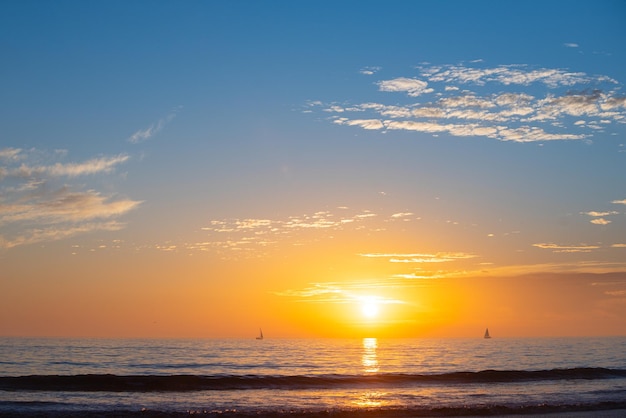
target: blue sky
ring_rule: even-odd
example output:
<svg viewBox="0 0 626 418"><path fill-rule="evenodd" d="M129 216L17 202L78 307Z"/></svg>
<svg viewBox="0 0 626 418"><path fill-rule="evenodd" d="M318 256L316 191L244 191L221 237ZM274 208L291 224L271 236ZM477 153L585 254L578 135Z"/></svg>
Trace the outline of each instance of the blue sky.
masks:
<svg viewBox="0 0 626 418"><path fill-rule="evenodd" d="M353 1L330 2L172 1L4 1L0 7L0 206L0 258L18 278L25 270L21 260L43 253L72 259L96 252L198 255L211 260L271 260L287 248L301 248L344 240L347 260L393 260L408 268L388 273L396 279L443 275L443 263L448 275L485 271L626 272L626 53L626 7L623 2ZM319 265L335 266L335 255L317 258ZM295 287L323 281L318 277L302 277ZM611 292L626 291L626 281ZM264 290L281 293L279 285Z"/></svg>

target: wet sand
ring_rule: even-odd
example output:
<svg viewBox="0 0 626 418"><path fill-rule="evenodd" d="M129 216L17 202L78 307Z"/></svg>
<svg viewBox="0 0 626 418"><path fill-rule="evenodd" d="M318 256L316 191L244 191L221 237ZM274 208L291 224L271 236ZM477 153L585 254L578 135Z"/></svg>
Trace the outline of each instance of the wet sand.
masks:
<svg viewBox="0 0 626 418"><path fill-rule="evenodd" d="M106 418L176 418L202 416L212 417L219 416L224 418L231 417L280 418L295 418L300 417L323 418L341 418L346 415L341 412L322 412L318 414L307 414L303 415L296 413L243 415L236 413L222 413L218 414L199 411L177 413L153 411L110 411L106 412L84 411L69 411L59 412L43 411L37 412L31 411L23 412L0 413L0 417L29 418ZM452 414L425 414L407 415L398 410L396 415L388 411L381 415L373 411L364 411L363 417L383 417L387 418L396 417L410 418L439 417L458 417L475 418L482 417L505 418L518 418L522 417L541 418L621 418L626 417L626 409L616 409L614 410L598 410L567 412L541 413L537 414L524 412L516 414L494 415L488 413L480 415ZM348 416L355 416L351 412Z"/></svg>
<svg viewBox="0 0 626 418"><path fill-rule="evenodd" d="M626 409L618 409L614 410L598 410L588 411L566 412L545 413L537 414L522 414L496 415L495 418L517 418L526 416L534 418L587 418L591 417L596 418L622 418L626 417ZM479 416L471 416L475 418ZM482 415L483 418L486 415Z"/></svg>

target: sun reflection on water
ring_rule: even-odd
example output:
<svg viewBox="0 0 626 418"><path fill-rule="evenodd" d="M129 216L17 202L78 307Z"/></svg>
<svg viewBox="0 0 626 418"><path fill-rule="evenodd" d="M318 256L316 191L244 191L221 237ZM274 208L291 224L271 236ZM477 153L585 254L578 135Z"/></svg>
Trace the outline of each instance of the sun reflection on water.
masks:
<svg viewBox="0 0 626 418"><path fill-rule="evenodd" d="M375 373L379 371L379 365L378 361L377 352L378 345L377 338L363 338L363 344L362 365L366 373Z"/></svg>
<svg viewBox="0 0 626 418"><path fill-rule="evenodd" d="M371 392L366 392L361 395L355 403L358 407L365 408L377 408L389 404L385 399L386 393L378 391L369 391Z"/></svg>

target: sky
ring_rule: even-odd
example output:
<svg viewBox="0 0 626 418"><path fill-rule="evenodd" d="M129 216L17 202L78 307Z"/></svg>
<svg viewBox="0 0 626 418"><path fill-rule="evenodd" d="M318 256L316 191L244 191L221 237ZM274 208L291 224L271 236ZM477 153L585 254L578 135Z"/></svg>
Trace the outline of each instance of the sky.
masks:
<svg viewBox="0 0 626 418"><path fill-rule="evenodd" d="M142 338L254 338L261 326L267 338L318 337L480 337L488 326L493 337L582 336L626 335L626 4L619 1L450 1L428 2L400 1L61 1L6 0L0 7L0 336L36 336Z"/></svg>

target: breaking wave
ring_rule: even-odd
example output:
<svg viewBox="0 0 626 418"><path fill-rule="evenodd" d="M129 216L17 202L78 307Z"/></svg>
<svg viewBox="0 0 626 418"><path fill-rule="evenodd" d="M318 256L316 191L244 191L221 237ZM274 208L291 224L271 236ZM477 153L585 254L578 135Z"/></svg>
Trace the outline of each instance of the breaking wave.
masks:
<svg viewBox="0 0 626 418"><path fill-rule="evenodd" d="M475 372L456 372L437 374L385 374L351 375L311 375L289 376L267 375L133 375L93 374L71 375L40 375L0 377L0 390L11 391L57 391L104 392L203 391L260 389L274 389L281 390L298 389L362 387L408 387L423 384L481 384L526 382L556 380L593 380L626 378L626 369L594 368L568 368L566 369L534 370L487 370Z"/></svg>

